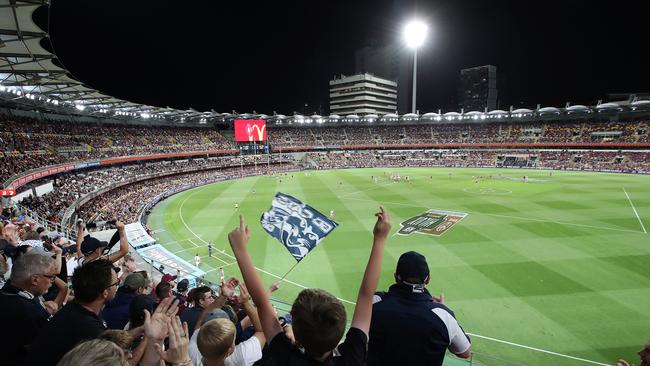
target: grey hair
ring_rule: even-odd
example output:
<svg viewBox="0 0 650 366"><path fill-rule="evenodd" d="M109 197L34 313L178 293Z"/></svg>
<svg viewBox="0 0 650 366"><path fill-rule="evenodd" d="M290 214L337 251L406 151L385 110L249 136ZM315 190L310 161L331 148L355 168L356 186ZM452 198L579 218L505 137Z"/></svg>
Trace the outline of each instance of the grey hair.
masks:
<svg viewBox="0 0 650 366"><path fill-rule="evenodd" d="M29 279L32 275L41 274L45 274L56 261L51 257L36 253L26 253L17 259L12 268L10 280L15 283L23 282Z"/></svg>
<svg viewBox="0 0 650 366"><path fill-rule="evenodd" d="M118 365L125 366L129 365L122 350L114 343L110 341L101 339L95 339L82 342L65 354L57 364L57 366L77 366L82 365L105 366L113 366Z"/></svg>

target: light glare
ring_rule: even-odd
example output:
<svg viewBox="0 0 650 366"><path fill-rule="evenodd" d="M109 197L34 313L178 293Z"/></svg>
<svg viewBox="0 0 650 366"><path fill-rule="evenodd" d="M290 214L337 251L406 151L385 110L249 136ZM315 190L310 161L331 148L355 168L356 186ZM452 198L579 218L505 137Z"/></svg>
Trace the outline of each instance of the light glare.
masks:
<svg viewBox="0 0 650 366"><path fill-rule="evenodd" d="M417 48L421 46L426 38L427 31L428 29L427 25L420 21L414 20L407 24L404 30L404 34L405 40L408 46L412 48Z"/></svg>

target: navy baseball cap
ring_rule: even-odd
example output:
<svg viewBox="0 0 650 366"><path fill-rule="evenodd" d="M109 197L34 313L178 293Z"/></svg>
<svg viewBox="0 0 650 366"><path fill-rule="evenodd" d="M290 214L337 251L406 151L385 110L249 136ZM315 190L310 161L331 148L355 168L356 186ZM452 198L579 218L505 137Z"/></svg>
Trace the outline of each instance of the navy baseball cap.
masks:
<svg viewBox="0 0 650 366"><path fill-rule="evenodd" d="M429 276L429 268L424 256L414 251L410 251L402 254L400 257L397 264L396 273L402 282L408 279L414 280L415 279L420 280L420 283L424 283L425 279Z"/></svg>
<svg viewBox="0 0 650 366"><path fill-rule="evenodd" d="M89 235L86 235L83 240L81 244L81 251L83 254L87 254L92 252L96 250L98 248L104 248L108 246L108 242L104 241L101 241Z"/></svg>

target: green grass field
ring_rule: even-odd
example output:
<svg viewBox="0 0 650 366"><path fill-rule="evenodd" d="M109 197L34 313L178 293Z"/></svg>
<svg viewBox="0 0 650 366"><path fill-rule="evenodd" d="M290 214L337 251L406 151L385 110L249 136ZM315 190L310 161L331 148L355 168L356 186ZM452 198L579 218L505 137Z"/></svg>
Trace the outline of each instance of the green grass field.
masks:
<svg viewBox="0 0 650 366"><path fill-rule="evenodd" d="M250 252L266 284L275 281L271 274L282 276L296 262L282 245L263 231L259 223L260 214L269 208L274 195L277 191L293 195L326 214L333 208L339 226L288 275L275 297L290 304L303 286L325 289L344 300L350 317L370 248L374 214L381 203L393 216L393 233L400 229L399 223L430 209L468 213L465 218L440 237L420 234L389 236L379 288L386 289L393 281L393 273L399 254L414 249L426 256L431 270L430 292L443 293L464 329L473 334L473 349L480 364L492 365L578 365L587 363L496 342L479 336L484 336L612 365L621 356L637 363L636 352L650 337L650 235L645 233L641 223L650 230L650 176L595 173L490 169L393 169L387 168L300 172L288 177L255 177L218 183L184 192L167 199L155 207L147 224L157 231L156 238L171 251L191 263L196 252L202 256L201 269L208 272L207 280L218 281L218 267L225 266L226 275L240 276L227 241L227 233L238 224L238 214L243 214L251 229ZM412 183L390 181L384 174L390 171L411 176ZM214 251L216 258L207 258L206 241L214 242L216 249L225 249L225 255ZM472 176L490 176L494 178L474 182ZM525 173L532 180L526 183L520 180ZM377 184L371 180L372 175L381 177Z"/></svg>

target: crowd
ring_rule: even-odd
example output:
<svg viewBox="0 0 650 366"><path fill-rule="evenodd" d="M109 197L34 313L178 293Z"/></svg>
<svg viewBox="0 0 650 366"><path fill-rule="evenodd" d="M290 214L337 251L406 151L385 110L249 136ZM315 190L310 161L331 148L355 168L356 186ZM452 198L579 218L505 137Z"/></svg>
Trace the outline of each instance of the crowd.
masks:
<svg viewBox="0 0 650 366"><path fill-rule="evenodd" d="M55 223L61 222L65 211L69 207L78 199L90 193L126 182L140 180L162 174L169 174L245 165L266 165L269 156L259 156L233 157L227 157L201 158L128 163L115 166L94 166L80 171L61 173L55 176L37 180L21 187L21 192L30 190L52 180L54 190L42 196L30 196L21 201L21 206L26 207L41 217ZM273 155L271 162L278 162L282 157ZM285 162L289 161L285 155Z"/></svg>
<svg viewBox="0 0 650 366"><path fill-rule="evenodd" d="M381 207L374 227L372 246L352 317L347 331L348 318L342 302L323 289L306 289L299 293L289 314L277 314L270 301L271 292L278 288L278 282L268 289L264 287L248 253L249 232L243 218L228 237L243 278L223 280L216 289L200 284L190 289L189 281L167 274L154 283L146 271L140 271L128 254L128 245L123 222L115 222L116 232L110 242L104 242L84 234L84 225L80 222L76 243L68 244L52 233L40 233L27 222L20 229L10 222L2 226L1 248L0 323L4 328L0 335L4 350L2 360L5 365L196 365L394 365L398 362L410 365L441 365L447 349L462 358L470 357L470 341L442 296L432 295L426 288L431 278L425 257L415 252L404 253L397 262L394 284L385 292L376 292L385 244L391 228L390 215ZM409 314L396 323L394 313ZM119 249L111 251L111 247L119 242Z"/></svg>
<svg viewBox="0 0 650 366"><path fill-rule="evenodd" d="M122 156L237 149L234 142L213 128L169 127L150 128L141 126L84 124L62 121L43 122L27 118L0 116L0 182L16 173L44 166L83 160ZM268 129L268 140L273 149L297 147L309 148L351 146L366 146L461 143L466 144L499 143L646 143L650 141L650 121L636 122L573 122L424 124L420 125L373 126L283 127L274 126Z"/></svg>
<svg viewBox="0 0 650 366"><path fill-rule="evenodd" d="M77 216L93 220L107 220L118 218L126 222L135 222L145 205L159 195L179 187L195 187L218 181L248 176L267 174L271 172L282 172L296 167L292 164L283 164L262 165L255 167L248 166L243 170L239 167L234 167L187 172L170 175L134 182L109 191L96 197L77 208Z"/></svg>
<svg viewBox="0 0 650 366"><path fill-rule="evenodd" d="M319 152L310 152L305 155L310 167L318 169L355 168L376 167L509 167L507 157L511 156L524 163L517 166L544 169L605 171L637 173L641 172L646 173L650 172L650 153L642 151L604 151L594 150L584 151L562 150L492 150L457 149L451 150L358 150Z"/></svg>

